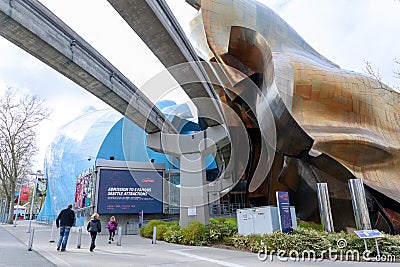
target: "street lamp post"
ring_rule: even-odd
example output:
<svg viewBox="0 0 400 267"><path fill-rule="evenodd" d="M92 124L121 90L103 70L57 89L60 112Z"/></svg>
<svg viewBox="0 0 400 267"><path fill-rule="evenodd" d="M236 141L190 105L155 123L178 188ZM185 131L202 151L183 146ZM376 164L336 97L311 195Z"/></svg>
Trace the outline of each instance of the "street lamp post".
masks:
<svg viewBox="0 0 400 267"><path fill-rule="evenodd" d="M38 174L41 174L41 171L39 170L34 174L35 176L35 185L33 191L32 197L31 199L31 203L29 219L29 224L28 233L32 232L31 231L32 218L34 202L35 200L36 190L38 182Z"/></svg>

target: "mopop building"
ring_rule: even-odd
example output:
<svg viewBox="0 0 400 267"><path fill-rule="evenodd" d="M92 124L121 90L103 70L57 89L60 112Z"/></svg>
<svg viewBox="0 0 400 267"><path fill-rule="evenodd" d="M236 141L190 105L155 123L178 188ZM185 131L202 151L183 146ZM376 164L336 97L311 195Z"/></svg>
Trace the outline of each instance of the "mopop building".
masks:
<svg viewBox="0 0 400 267"><path fill-rule="evenodd" d="M218 156L214 157L220 182L214 191L218 199L241 183L247 207L276 204L275 191L287 191L300 219L319 221L318 204L316 190L317 184L323 182L328 184L335 230L348 230L356 227L353 215L352 200L347 183L354 178L362 179L371 227L391 233L399 233L400 201L400 154L399 93L379 82L364 75L342 69L316 51L283 20L269 8L253 0L186 0L199 11L191 24L192 32L188 39L164 1L136 1L134 6L127 0L108 0L110 4L142 39L179 83L198 109L198 122L202 134L182 135L188 144L196 143L208 149L214 145L206 136L224 128L230 136L215 145ZM163 129L170 135L179 133L149 99L99 53L42 5L31 1L18 1L12 5L0 2L0 16L4 22L0 34L69 78L107 103L148 133L146 144L161 152L163 147L157 146ZM98 158L98 151L77 156L75 160L85 160L88 154ZM197 82L185 84L189 75L193 75ZM198 184L213 186L202 177ZM82 141L85 136L72 136L72 140ZM208 192L203 191L199 196L204 201ZM103 140L99 135L86 141ZM138 105L129 105L133 97ZM196 154L192 146L189 154ZM186 195L185 200L191 200L192 196ZM204 162L197 161L200 169ZM52 196L63 198L61 193Z"/></svg>
<svg viewBox="0 0 400 267"><path fill-rule="evenodd" d="M400 233L400 133L399 112L400 94L387 86L365 75L342 69L312 48L302 37L271 9L254 0L186 0L199 11L192 21L190 39L199 56L208 63L223 85L216 88L220 101L237 111L247 129L251 147L251 155L246 172L242 177L246 182L248 204L261 205L276 204L275 191L289 191L292 204L296 206L297 216L304 220L319 221L316 185L323 182L328 184L335 231L356 228L347 180L360 177L364 184L371 223L371 227L390 233Z"/></svg>

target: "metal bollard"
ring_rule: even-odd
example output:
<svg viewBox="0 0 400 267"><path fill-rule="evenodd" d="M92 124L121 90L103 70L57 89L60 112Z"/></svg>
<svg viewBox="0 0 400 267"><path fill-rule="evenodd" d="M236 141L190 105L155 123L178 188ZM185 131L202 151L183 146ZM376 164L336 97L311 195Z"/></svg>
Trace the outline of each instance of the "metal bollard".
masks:
<svg viewBox="0 0 400 267"><path fill-rule="evenodd" d="M122 238L122 227L118 227L117 234L117 241L116 245L119 246L121 246Z"/></svg>
<svg viewBox="0 0 400 267"><path fill-rule="evenodd" d="M35 229L32 228L30 232L28 244L28 251L32 251L33 241L34 237L34 233Z"/></svg>
<svg viewBox="0 0 400 267"><path fill-rule="evenodd" d="M82 234L82 227L79 227L78 231L77 242L77 248L79 249L81 248Z"/></svg>
<svg viewBox="0 0 400 267"><path fill-rule="evenodd" d="M51 230L51 233L49 242L52 243L56 242L55 241L53 236L54 232L55 224L56 224L54 220L53 222Z"/></svg>
<svg viewBox="0 0 400 267"><path fill-rule="evenodd" d="M153 235L152 244L156 244L156 234L157 230L155 225L153 228Z"/></svg>

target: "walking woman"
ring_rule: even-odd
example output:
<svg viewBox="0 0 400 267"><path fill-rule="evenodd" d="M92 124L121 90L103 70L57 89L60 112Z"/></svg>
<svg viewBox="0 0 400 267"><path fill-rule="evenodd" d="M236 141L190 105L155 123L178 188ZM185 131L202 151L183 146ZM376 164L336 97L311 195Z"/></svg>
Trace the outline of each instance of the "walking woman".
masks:
<svg viewBox="0 0 400 267"><path fill-rule="evenodd" d="M99 215L98 213L94 213L91 217L91 219L88 223L87 226L87 230L90 234L91 236L91 240L90 251L93 252L93 250L95 247L95 241L97 236L98 235L96 234L101 232L101 224L100 220L98 220Z"/></svg>

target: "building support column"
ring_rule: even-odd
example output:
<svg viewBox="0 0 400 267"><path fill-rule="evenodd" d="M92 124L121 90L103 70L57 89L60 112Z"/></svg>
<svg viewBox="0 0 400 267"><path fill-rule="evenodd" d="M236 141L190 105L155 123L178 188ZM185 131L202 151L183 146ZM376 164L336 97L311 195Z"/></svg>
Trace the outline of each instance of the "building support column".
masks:
<svg viewBox="0 0 400 267"><path fill-rule="evenodd" d="M216 153L218 147L222 147L229 143L228 133L224 126L218 125L197 133L188 135L155 133L147 135L146 140L148 147L156 151L176 156L180 159L180 227L186 227L191 221L196 220L205 224L209 224L209 214L208 185L206 182L206 174L205 157L211 153Z"/></svg>

